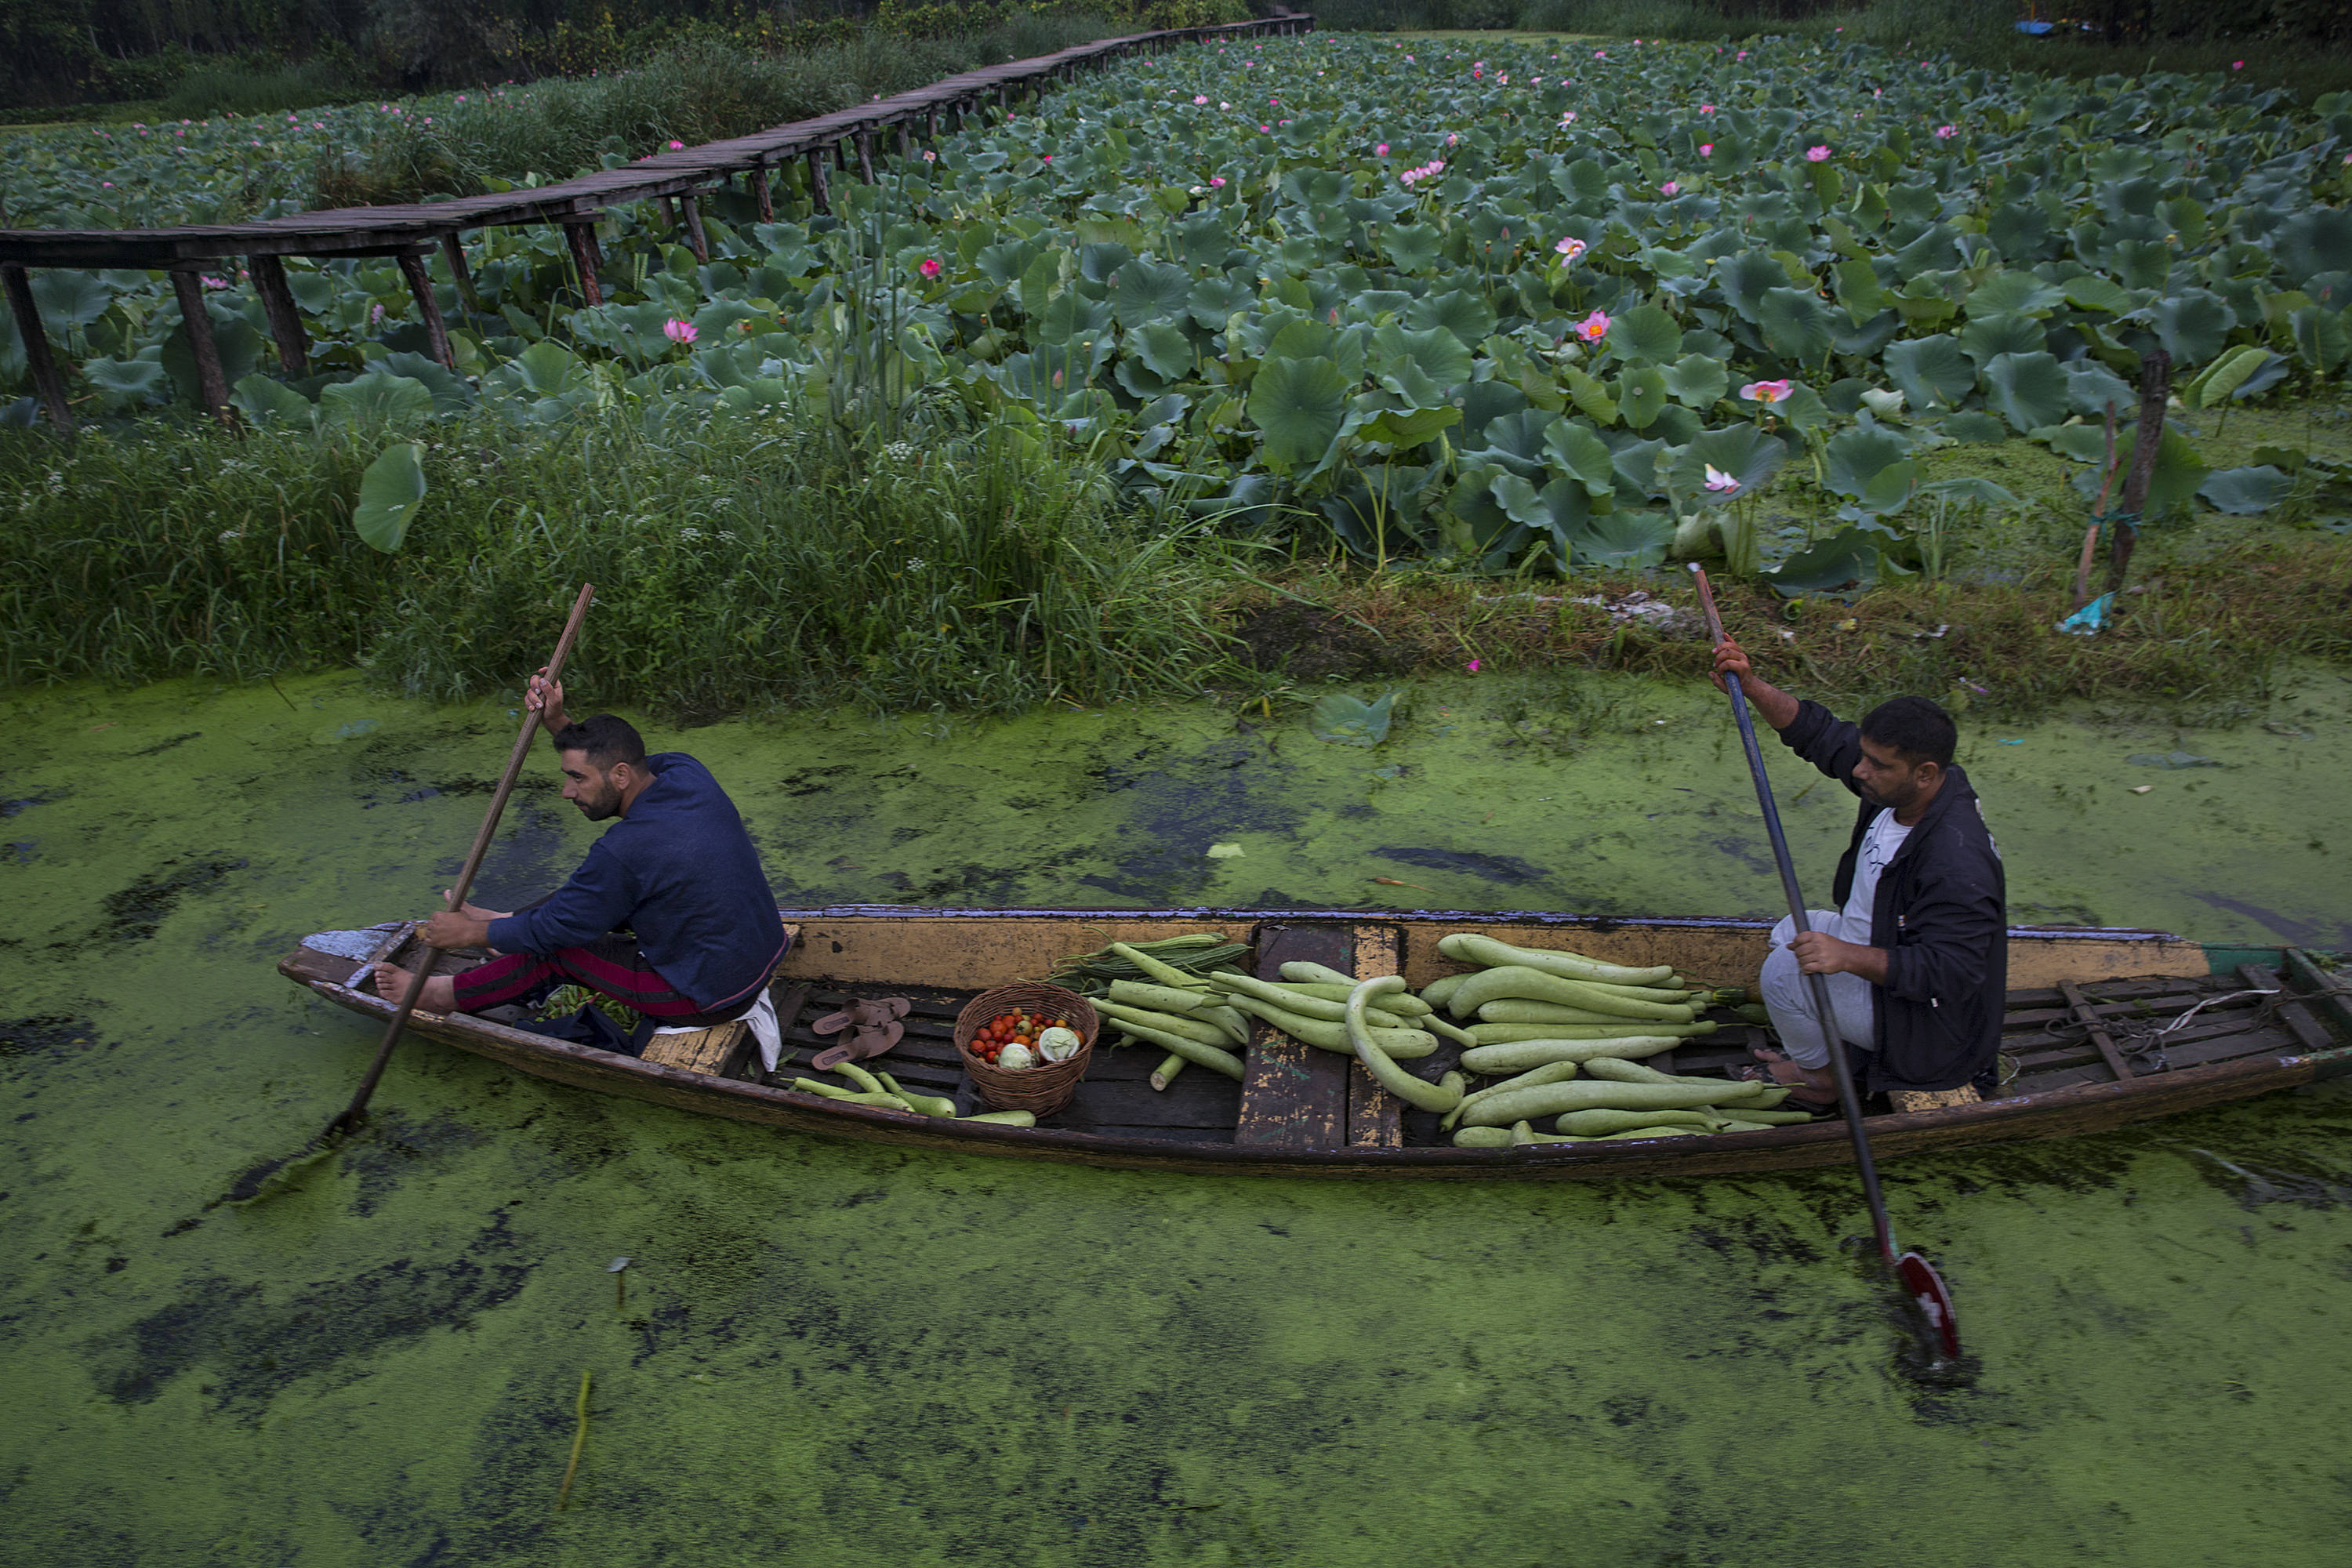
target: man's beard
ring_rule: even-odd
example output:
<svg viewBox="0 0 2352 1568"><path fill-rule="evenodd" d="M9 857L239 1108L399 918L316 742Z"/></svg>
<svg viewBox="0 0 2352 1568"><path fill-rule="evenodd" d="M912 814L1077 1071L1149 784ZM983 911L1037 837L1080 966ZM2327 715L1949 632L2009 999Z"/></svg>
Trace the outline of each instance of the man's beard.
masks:
<svg viewBox="0 0 2352 1568"><path fill-rule="evenodd" d="M620 792L609 788L593 801L583 800L576 802L584 817L590 821L603 821L618 815L620 807Z"/></svg>

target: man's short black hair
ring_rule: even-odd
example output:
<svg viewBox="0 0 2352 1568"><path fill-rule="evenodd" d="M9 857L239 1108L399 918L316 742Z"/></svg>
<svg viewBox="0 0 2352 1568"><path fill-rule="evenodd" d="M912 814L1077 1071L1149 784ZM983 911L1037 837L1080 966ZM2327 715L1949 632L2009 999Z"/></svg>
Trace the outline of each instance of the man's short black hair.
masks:
<svg viewBox="0 0 2352 1568"><path fill-rule="evenodd" d="M1958 728L1949 714L1933 700L1907 695L1888 700L1869 712L1860 722L1861 736L1895 752L1914 765L1929 761L1948 768L1954 758Z"/></svg>
<svg viewBox="0 0 2352 1568"><path fill-rule="evenodd" d="M622 717L603 712L568 725L554 735L551 742L559 752L581 751L592 765L603 772L624 763L642 768L646 755L641 734Z"/></svg>

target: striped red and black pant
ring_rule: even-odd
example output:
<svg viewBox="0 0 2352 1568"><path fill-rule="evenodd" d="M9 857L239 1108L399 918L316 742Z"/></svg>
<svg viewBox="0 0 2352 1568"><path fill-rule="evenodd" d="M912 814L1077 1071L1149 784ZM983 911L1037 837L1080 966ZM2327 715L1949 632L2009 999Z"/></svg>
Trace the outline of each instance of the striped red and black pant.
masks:
<svg viewBox="0 0 2352 1568"><path fill-rule="evenodd" d="M558 949L553 954L510 953L454 976L456 1005L459 1011L474 1013L512 1002L534 1000L552 984L576 984L601 994L643 1015L671 1025L709 1026L734 1018L757 1002L757 991L732 1009L709 1014L672 986L643 956L632 938L614 933L587 945Z"/></svg>

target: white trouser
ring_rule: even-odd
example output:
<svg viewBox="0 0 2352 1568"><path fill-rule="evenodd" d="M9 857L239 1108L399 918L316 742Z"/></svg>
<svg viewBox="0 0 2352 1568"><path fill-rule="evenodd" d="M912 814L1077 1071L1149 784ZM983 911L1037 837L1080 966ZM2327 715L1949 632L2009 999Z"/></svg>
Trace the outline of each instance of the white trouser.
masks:
<svg viewBox="0 0 2352 1568"><path fill-rule="evenodd" d="M1801 1067L1815 1070L1828 1066L1828 1047L1810 978L1801 974L1790 943L1794 936L1794 921L1784 917L1771 931L1771 950L1762 967L1759 982L1760 996L1787 1055ZM1848 973L1825 975L1838 1034L1847 1042L1867 1048L1874 1047L1873 986L1861 975ZM1813 910L1807 915L1813 929L1845 940L1867 942L1869 931L1849 932L1845 918L1837 911Z"/></svg>

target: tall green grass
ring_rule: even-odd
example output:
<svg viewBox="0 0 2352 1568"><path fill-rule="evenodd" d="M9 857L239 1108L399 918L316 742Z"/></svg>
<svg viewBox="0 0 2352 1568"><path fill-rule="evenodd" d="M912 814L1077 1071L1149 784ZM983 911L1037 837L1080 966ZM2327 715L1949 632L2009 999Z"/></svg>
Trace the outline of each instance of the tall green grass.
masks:
<svg viewBox="0 0 2352 1568"><path fill-rule="evenodd" d="M426 431L430 492L402 553L387 557L358 542L347 522L362 471L388 437L254 431L239 438L194 426L65 441L25 431L0 438L0 489L16 513L0 531L0 684L198 674L249 680L284 670L358 661L401 691L445 700L506 689L542 657L578 582L595 582L600 602L577 665L583 688L688 712L851 703L877 710L1013 711L1055 699L1099 703L1194 691L1223 655L1208 605L1223 578L1215 544L1123 517L1099 469L1034 430L997 424L884 447L770 415L713 418L650 433L625 417L558 431L513 431L488 420Z"/></svg>
<svg viewBox="0 0 2352 1568"><path fill-rule="evenodd" d="M2165 71L2224 74L2233 86L2287 89L2306 102L2326 92L2352 89L2352 55L2344 43L2346 8L2330 8L2330 19L2242 3L2202 11L2189 0L2160 0L2147 38L2119 44L2076 31L2037 39L2015 31L2020 8L2012 0L1317 0L1318 26L1334 30L1505 29L1690 41L1730 41L1762 35L1828 37L1908 51L1946 53L1984 68L2081 78ZM2309 36L2311 27L2325 26L2328 37Z"/></svg>
<svg viewBox="0 0 2352 1568"><path fill-rule="evenodd" d="M327 60L259 63L234 59L199 64L182 76L158 106L159 118L204 119L225 113L245 115L269 114L335 102L364 93L365 89L341 63Z"/></svg>
<svg viewBox="0 0 2352 1568"><path fill-rule="evenodd" d="M361 160L355 180L383 186L365 193L378 200L482 189L489 180L567 176L607 159L632 160L679 142L690 146L835 111L985 65L1043 54L1121 31L1120 26L1089 13L1020 16L1000 27L965 35L915 38L868 30L853 40L788 54L761 55L708 39L684 43L628 71L534 82L428 126L422 116L402 117Z"/></svg>

